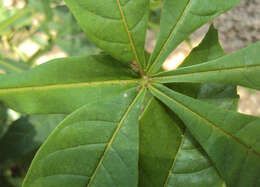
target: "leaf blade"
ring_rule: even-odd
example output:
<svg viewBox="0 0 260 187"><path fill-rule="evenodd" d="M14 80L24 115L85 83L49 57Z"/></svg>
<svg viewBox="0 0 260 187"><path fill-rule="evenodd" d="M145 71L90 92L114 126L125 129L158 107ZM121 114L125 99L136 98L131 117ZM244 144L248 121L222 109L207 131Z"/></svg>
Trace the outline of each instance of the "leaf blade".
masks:
<svg viewBox="0 0 260 187"><path fill-rule="evenodd" d="M196 1L190 0L182 0L174 1L168 0L164 2L159 36L155 49L149 61L149 74L155 74L159 69L162 64L167 57L172 51L174 49L194 31L202 25L206 23L222 13L230 9L237 4L241 0L234 0L226 2L222 2L215 0L210 2L203 0Z"/></svg>
<svg viewBox="0 0 260 187"><path fill-rule="evenodd" d="M188 186L201 187L206 186L223 187L224 182L218 173L216 169L209 159L207 154L203 150L199 144L196 141L190 134L187 129L183 137L181 146L180 146L178 154L176 156L175 161L172 166L172 168L169 173L169 177L164 186Z"/></svg>
<svg viewBox="0 0 260 187"><path fill-rule="evenodd" d="M183 137L183 142L175 159L176 160L172 166L172 168L169 173L169 177L164 186L188 186L201 187L206 186L223 187L225 184L224 180L221 178L217 170L207 154L186 128ZM238 101L237 92L236 87L229 85L215 84L173 83L168 85L167 86L173 90L197 99L222 108L230 110L236 110ZM186 67L206 62L220 57L226 55L218 41L218 33L212 24L203 40L198 47L194 48L190 54L181 65L180 67Z"/></svg>
<svg viewBox="0 0 260 187"><path fill-rule="evenodd" d="M258 186L260 182L258 177L260 172L260 154L259 139L257 134L260 130L259 122L260 118L245 115L234 112L223 110L223 111L205 103L193 99L168 89L160 85L156 85L152 88L152 93L161 100L173 110L182 118L192 134L202 146L212 160L222 176L226 181L228 186Z"/></svg>
<svg viewBox="0 0 260 187"><path fill-rule="evenodd" d="M144 187L152 187L163 186L167 177L172 163L174 159L178 149L182 135L182 131L179 126L180 120L156 99L153 96L149 101L140 120L140 140L139 173L139 186Z"/></svg>
<svg viewBox="0 0 260 187"><path fill-rule="evenodd" d="M109 97L114 94L123 94L124 91L138 86L137 75L127 67L114 60L110 56L96 55L98 56L75 57L55 60L37 67L26 72L15 74L2 76L0 80L0 100L4 101L11 107L18 111L32 114L69 113L73 111L94 99L98 99L102 97Z"/></svg>
<svg viewBox="0 0 260 187"><path fill-rule="evenodd" d="M94 2L89 0L87 1L79 1L65 0L68 6L78 21L83 30L94 43L117 59L121 61L129 62L135 60L140 67L144 67L145 63L144 52L144 46L146 30L148 21L149 1L147 0L136 1L130 0L110 0L106 2L106 6L103 5L103 2L99 1Z"/></svg>
<svg viewBox="0 0 260 187"><path fill-rule="evenodd" d="M65 183L73 179L73 186L108 186L112 184L113 187L118 184L124 186L136 186L138 178L137 176L138 160L138 118L140 106L145 93L144 89L138 93L135 88L126 92L127 96L115 96L111 99L105 99L88 104L75 112L71 115L59 125L39 151L36 156L28 173L23 186L28 187L46 185L44 186L53 185L67 186L72 182ZM125 176L131 178L131 181L125 180ZM114 153L116 149L120 157ZM123 164L121 159L124 159L126 165ZM64 167L64 162L68 164ZM103 177L100 181L99 176ZM118 134L114 137L115 132ZM104 166L108 171L104 170Z"/></svg>
<svg viewBox="0 0 260 187"><path fill-rule="evenodd" d="M160 83L173 82L191 82L198 83L213 82L230 84L243 86L255 89L260 89L260 83L257 77L260 71L260 62L258 58L257 59L260 47L260 42L254 44L247 48L233 54L224 56L220 58L201 64L183 68L174 71L164 72L159 74L153 79Z"/></svg>

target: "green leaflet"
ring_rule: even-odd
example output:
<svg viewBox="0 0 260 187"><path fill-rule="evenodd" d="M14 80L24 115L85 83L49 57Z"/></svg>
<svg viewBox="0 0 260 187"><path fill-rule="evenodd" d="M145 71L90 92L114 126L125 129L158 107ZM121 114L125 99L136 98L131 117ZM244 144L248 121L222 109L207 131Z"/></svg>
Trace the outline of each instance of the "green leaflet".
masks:
<svg viewBox="0 0 260 187"><path fill-rule="evenodd" d="M187 129L183 136L181 145L175 158L172 164L171 169L165 182L165 186L184 186L201 187L205 186L224 187L224 182L216 170L213 163L209 159L207 155L197 141L192 137ZM183 83L175 83L167 85L172 89L203 101L205 101L216 106L228 109L237 109L237 101L238 101L236 88L235 86L219 84L205 84ZM181 66L189 66L215 59L225 54L218 41L218 34L212 25L205 37L199 46L193 49L189 56L185 60Z"/></svg>
<svg viewBox="0 0 260 187"><path fill-rule="evenodd" d="M184 94L207 102L223 108L230 109L236 109L238 98L237 93L236 86L229 85L217 83L191 83L176 82L167 84L168 87L176 91ZM225 55L225 54L218 40L218 33L212 24L203 40L198 47L194 48L190 54L181 65L180 67L187 67L205 63L208 61L214 60L221 57Z"/></svg>
<svg viewBox="0 0 260 187"><path fill-rule="evenodd" d="M171 187L183 186L200 187L223 187L224 182L218 174L215 168L209 159L207 155L198 143L193 138L188 131L183 135L178 152L172 164L171 169L165 182L164 186Z"/></svg>
<svg viewBox="0 0 260 187"><path fill-rule="evenodd" d="M175 161L169 174L168 180L165 182L165 186L180 186L205 187L211 186L218 187L224 187L224 181L219 175L215 168L213 163L209 160L208 156L194 138L190 134L187 130L183 137L183 142L179 149L178 153L176 156ZM236 88L233 86L225 86L221 84L203 84L198 87L199 89L195 91L196 95L195 98L215 105L215 106L227 109L237 109L238 97L237 99ZM191 85L188 85L190 89ZM183 89L181 86L179 89Z"/></svg>
<svg viewBox="0 0 260 187"><path fill-rule="evenodd" d="M61 115L55 114L57 115L34 115L23 117L14 122L10 125L8 130L0 141L0 150L2 150L0 156L0 160L1 166L5 162L9 161L13 161L16 159L20 158L26 154L35 150L44 142L49 135L54 129L65 117L65 115Z"/></svg>
<svg viewBox="0 0 260 187"><path fill-rule="evenodd" d="M245 115L230 111L220 109L178 93L171 90L161 85L154 85L154 87L150 87L151 92L180 116L192 134L207 153L226 182L229 187L242 187L246 186L253 187L260 185L259 175L260 173L260 142L259 137L260 125L259 127L260 118Z"/></svg>
<svg viewBox="0 0 260 187"><path fill-rule="evenodd" d="M65 0L65 1L79 23L81 27L90 39L97 45L115 58L125 62L129 62L135 60L137 64L144 68L145 64L144 50L145 38L148 20L149 6L149 0L108 0L104 1L100 0L92 1L94 0Z"/></svg>
<svg viewBox="0 0 260 187"><path fill-rule="evenodd" d="M163 186L167 178L170 168L175 157L179 146L180 146L182 133L178 124L182 122L170 111L157 100L153 96L150 100L146 107L144 112L140 120L140 140L139 173L139 187L158 187Z"/></svg>
<svg viewBox="0 0 260 187"><path fill-rule="evenodd" d="M153 74L157 72L160 68L162 64L169 54L184 40L194 31L201 26L227 10L230 9L240 2L240 0L231 0L227 1L211 0L212 1L204 0L165 0L164 2L161 19L160 31L159 35L158 40L153 53L149 61L149 74Z"/></svg>
<svg viewBox="0 0 260 187"><path fill-rule="evenodd" d="M132 88L119 97L114 97L113 99L96 101L88 104L75 112L64 120L56 129L47 140L38 152L31 166L23 185L23 187L32 187L61 186L65 187L88 186L128 186L130 187L137 186L138 178L138 155L139 149L138 116L140 113L140 109L145 93L145 89L142 89L138 94L136 89Z"/></svg>
<svg viewBox="0 0 260 187"><path fill-rule="evenodd" d="M233 54L224 56L215 60L210 61L206 63L201 64L183 68L172 71L165 72L157 74L153 80L157 82L163 83L170 82L194 82L196 83L213 82L231 84L244 86L255 89L260 89L260 80L258 76L260 72L260 61L258 57L260 49L260 42L253 44L249 47Z"/></svg>
<svg viewBox="0 0 260 187"><path fill-rule="evenodd" d="M114 95L121 94L126 90L130 88L137 87L137 75L127 67L118 62L110 57L101 55L96 56L74 57L70 58L58 59L39 66L26 72L2 76L0 80L0 100L8 104L12 108L18 111L32 114L69 113L75 110L89 102L94 100L98 100L105 97L109 97Z"/></svg>

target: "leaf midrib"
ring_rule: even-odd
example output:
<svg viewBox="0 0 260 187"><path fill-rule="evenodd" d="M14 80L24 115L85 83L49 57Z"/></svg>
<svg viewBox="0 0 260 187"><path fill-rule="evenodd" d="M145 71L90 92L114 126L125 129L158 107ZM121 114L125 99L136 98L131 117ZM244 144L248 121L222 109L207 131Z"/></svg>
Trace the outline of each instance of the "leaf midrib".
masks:
<svg viewBox="0 0 260 187"><path fill-rule="evenodd" d="M129 106L119 122L116 129L107 145L107 146L97 166L94 172L90 178L89 183L88 181L87 187L89 187L92 183L96 175L104 160L106 155L111 147L112 144L123 123L127 117L129 113L139 98L142 94L144 92L145 88L141 88L143 89L139 91L139 92L135 98Z"/></svg>
<svg viewBox="0 0 260 187"><path fill-rule="evenodd" d="M16 88L6 88L0 89L0 94L2 93L15 92L20 91L41 90L45 90L63 88L68 88L79 87L92 86L96 86L113 85L117 85L126 84L124 85L131 84L137 84L141 83L141 79L133 79L131 80L115 80L109 81L91 82L72 83L64 84L49 85L37 86L32 86Z"/></svg>
<svg viewBox="0 0 260 187"><path fill-rule="evenodd" d="M116 0L116 2L118 6L122 19L125 29L127 33L130 44L131 47L135 57L137 63L140 67L141 74L143 73L142 70L142 66L138 55L137 52L132 36L130 32L129 27L126 20L122 7L119 0ZM128 0L130 1L132 0Z"/></svg>
<svg viewBox="0 0 260 187"><path fill-rule="evenodd" d="M230 134L224 130L218 127L212 122L208 120L199 114L193 111L188 107L174 99L173 99L159 90L155 88L152 86L150 86L150 89L154 90L156 92L164 97L165 97L176 104L182 107L186 110L190 112L194 115L198 117L201 120L205 122L210 126L215 129L219 132L233 140L233 141L237 143L246 149L246 151L252 153L258 157L260 157L260 154L255 151L236 138L234 137Z"/></svg>
<svg viewBox="0 0 260 187"><path fill-rule="evenodd" d="M157 64L158 59L161 57L162 53L170 41L172 37L175 33L175 31L177 27L180 23L183 18L186 14L186 12L188 9L192 1L193 0L188 0L188 1L181 15L178 19L176 23L171 30L171 31L167 39L162 46L159 52L159 53L155 59L152 63L151 67L149 68L148 73L152 73L150 72L153 71L153 67Z"/></svg>
<svg viewBox="0 0 260 187"><path fill-rule="evenodd" d="M219 69L204 71L199 71L190 73L186 73L174 75L166 76L164 76L162 75L169 72L163 72L156 75L157 76L163 76L161 77L156 77L150 79L153 80L157 82L157 81L160 82L160 80L165 80L177 77L186 77L186 76L188 77L194 75L200 74L201 76L201 74L214 73L218 72L219 73L227 71L238 71L246 69L260 68L260 65L254 65L250 66L234 67L229 68ZM178 71L178 70L176 71L177 73ZM180 70L182 69L178 69Z"/></svg>

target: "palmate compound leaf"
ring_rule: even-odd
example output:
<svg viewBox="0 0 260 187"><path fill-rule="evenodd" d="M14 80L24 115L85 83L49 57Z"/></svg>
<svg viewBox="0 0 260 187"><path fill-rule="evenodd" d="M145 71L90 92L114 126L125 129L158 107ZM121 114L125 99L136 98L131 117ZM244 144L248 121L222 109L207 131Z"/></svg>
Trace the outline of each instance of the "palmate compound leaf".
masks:
<svg viewBox="0 0 260 187"><path fill-rule="evenodd" d="M119 62L108 56L104 55L98 55L94 56L89 56L65 58L54 60L44 64L25 72L7 75L2 76L0 80L0 100L6 103L15 110L30 114L70 113L89 102L114 95L123 93L126 90L137 86L137 80L138 75Z"/></svg>
<svg viewBox="0 0 260 187"><path fill-rule="evenodd" d="M140 149L139 172L139 187L146 187L170 186L174 187L178 186L207 187L224 187L225 183L221 177L203 149L184 127L183 129L182 123L174 113L170 112L159 102L151 97L140 120ZM222 108L236 110L238 101L236 87L231 85L215 84L174 83L166 85L170 88L215 105ZM207 34L199 46L195 48L185 60L181 66L189 66L206 62L217 58L225 54L218 41L218 34L212 25ZM179 131L181 127L184 132Z"/></svg>
<svg viewBox="0 0 260 187"><path fill-rule="evenodd" d="M160 32L158 38L157 43L149 61L148 65L149 69L149 74L153 74L157 72L160 68L164 61L173 50L194 31L201 26L214 18L224 12L230 9L240 2L240 0L229 0L227 1L213 0L164 0L164 3L162 11L161 21L160 28Z"/></svg>
<svg viewBox="0 0 260 187"><path fill-rule="evenodd" d="M138 92L134 87L125 91L124 95L115 96L111 99L104 99L90 103L79 109L64 120L55 130L40 149L33 161L23 185L23 187L55 187L60 186L65 187L100 186L128 186L130 187L137 186L138 180L138 160L139 148L138 117L140 113L141 105L146 92L144 88Z"/></svg>
<svg viewBox="0 0 260 187"><path fill-rule="evenodd" d="M79 24L92 42L115 58L121 61L128 62L135 60L137 64L144 68L145 64L144 48L146 31L147 27L149 10L149 0L105 0L107 1L99 0L64 0L76 18Z"/></svg>
<svg viewBox="0 0 260 187"><path fill-rule="evenodd" d="M207 153L225 181L227 186L234 187L245 187L243 186L254 187L260 185L260 141L259 137L260 127L260 118L249 116L226 110L220 109L208 104L194 99L171 90L159 84L150 85L150 91L158 98L180 116L191 133Z"/></svg>
<svg viewBox="0 0 260 187"><path fill-rule="evenodd" d="M157 74L153 80L157 82L163 83L172 82L186 82L201 83L210 82L223 83L243 86L255 89L260 89L260 81L259 77L260 69L260 61L259 56L260 46L260 42L253 44L247 48L241 50L232 54L221 57L202 64L196 65L190 67L186 67L171 71L161 73Z"/></svg>

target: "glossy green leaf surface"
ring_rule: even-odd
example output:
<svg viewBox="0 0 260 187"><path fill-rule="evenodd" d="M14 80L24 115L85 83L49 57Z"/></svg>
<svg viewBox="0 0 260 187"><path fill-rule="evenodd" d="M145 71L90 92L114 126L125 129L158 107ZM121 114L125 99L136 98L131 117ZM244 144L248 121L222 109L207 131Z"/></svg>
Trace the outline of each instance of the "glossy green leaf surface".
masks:
<svg viewBox="0 0 260 187"><path fill-rule="evenodd" d="M207 155L202 148L197 142L190 134L188 130L183 136L180 147L172 165L168 178L165 183L165 186L170 187L180 187L184 186L199 187L210 187L208 186L217 187L224 187L224 181L219 175L214 166L209 159Z"/></svg>
<svg viewBox="0 0 260 187"><path fill-rule="evenodd" d="M258 76L260 72L260 59L258 58L260 49L260 42L253 44L247 48L235 53L228 55L222 57L202 64L192 66L179 69L173 71L165 72L159 74L153 79L160 83L173 82L195 82L200 83L209 82L213 82L230 84L239 85L255 89L260 89L260 80Z"/></svg>
<svg viewBox="0 0 260 187"><path fill-rule="evenodd" d="M168 87L176 91L197 99L208 102L208 103L213 104L219 107L227 109L232 109L236 110L238 99L239 98L237 94L236 86L229 85L218 83L188 83L180 82L167 84ZM221 57L225 55L225 53L222 48L218 40L218 33L212 24L203 40L198 47L194 48L189 55L180 66L180 68L192 66L205 63L209 61L214 60Z"/></svg>
<svg viewBox="0 0 260 187"><path fill-rule="evenodd" d="M140 120L140 145L139 168L139 187L153 187L164 186L166 180L167 180L171 166L174 161L178 148L181 142L182 132L178 124L182 122L161 103L157 100L155 98L151 98L145 109L143 114Z"/></svg>
<svg viewBox="0 0 260 187"><path fill-rule="evenodd" d="M159 36L153 53L149 61L149 73L152 74L156 73L160 68L162 64L171 52L184 40L194 31L201 26L214 18L222 13L235 6L241 0L231 0L227 1L211 0L212 1L204 0L165 0L162 11L160 30Z"/></svg>
<svg viewBox="0 0 260 187"><path fill-rule="evenodd" d="M227 186L234 187L246 186L253 187L260 185L259 175L260 173L260 142L259 137L260 125L259 127L260 118L245 115L230 111L220 109L206 103L198 101L192 98L173 91L161 85L154 85L154 87L150 87L152 93L173 110L180 116L191 133L202 146L207 153L214 164L227 184Z"/></svg>
<svg viewBox="0 0 260 187"><path fill-rule="evenodd" d="M4 101L12 108L18 111L31 114L70 113L89 102L121 93L130 88L137 87L137 75L131 70L110 57L101 55L95 56L76 57L59 59L46 63L28 71L16 74L5 75L0 78L0 100Z"/></svg>
<svg viewBox="0 0 260 187"><path fill-rule="evenodd" d="M105 2L102 0L76 0L78 1L70 0L64 0L76 18L80 26L91 40L98 46L117 59L128 62L135 60L139 65L144 66L145 61L144 50L145 38L148 20L149 6L149 0L106 0Z"/></svg>
<svg viewBox="0 0 260 187"><path fill-rule="evenodd" d="M137 186L138 180L138 158L139 148L138 117L140 113L140 109L145 93L145 88L138 93L136 89L132 88L119 97L114 97L108 100L101 100L90 103L75 112L60 124L47 140L37 154L26 177L23 187L32 187L61 186L65 187L88 186L128 186L130 187Z"/></svg>
<svg viewBox="0 0 260 187"><path fill-rule="evenodd" d="M224 187L224 181L219 175L214 165L208 157L208 156L200 145L192 136L187 129L186 129L181 142L182 142L170 171L168 179L165 183L165 186L184 186L201 187L205 186ZM236 110L238 101L236 86L217 84L178 83L174 83L167 86L172 89L203 101L205 101L216 106L227 109L232 109ZM215 59L225 54L218 41L218 34L212 25L208 32L198 47L194 48L190 54L180 66L184 67L202 63Z"/></svg>
<svg viewBox="0 0 260 187"><path fill-rule="evenodd" d="M0 148L2 151L0 155L0 163L8 161L12 161L21 157L30 152L35 150L46 140L49 135L55 128L65 117L65 115L60 115L56 114L54 115L32 115L27 117L23 117L14 122L10 125L8 130L0 141Z"/></svg>

